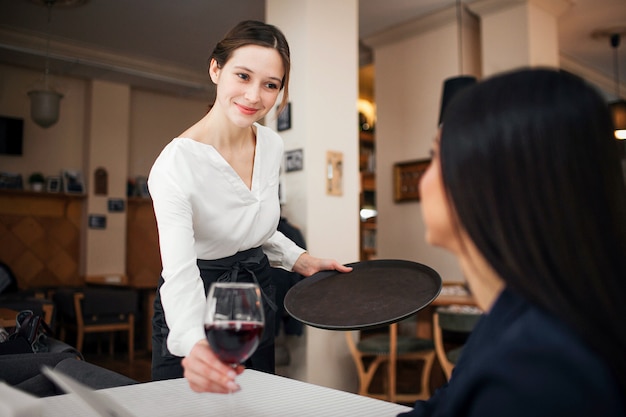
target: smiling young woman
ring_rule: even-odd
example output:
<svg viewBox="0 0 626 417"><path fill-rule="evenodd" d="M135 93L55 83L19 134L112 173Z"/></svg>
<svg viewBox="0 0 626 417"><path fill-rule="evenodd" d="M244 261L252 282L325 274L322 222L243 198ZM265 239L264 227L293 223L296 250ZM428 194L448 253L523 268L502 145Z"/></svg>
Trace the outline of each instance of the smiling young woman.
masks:
<svg viewBox="0 0 626 417"><path fill-rule="evenodd" d="M330 269L346 272L350 269L331 259L314 258L277 230L280 214L278 182L284 142L276 132L258 123L274 106L281 91L283 95L279 110L287 103L290 65L289 47L283 33L274 26L255 21L244 21L235 26L216 46L211 56L208 72L217 89L215 103L204 117L173 140L164 148L152 167L148 182L158 226L160 250L163 267L155 300L153 323L153 380L186 377L193 390L225 393L238 389L234 378L243 368L234 369L218 360L206 342L203 324L203 314L209 285L217 280L256 282L262 291L266 325L263 338L254 355L244 365L270 373L274 373L274 291L269 264L309 276L321 270Z"/></svg>

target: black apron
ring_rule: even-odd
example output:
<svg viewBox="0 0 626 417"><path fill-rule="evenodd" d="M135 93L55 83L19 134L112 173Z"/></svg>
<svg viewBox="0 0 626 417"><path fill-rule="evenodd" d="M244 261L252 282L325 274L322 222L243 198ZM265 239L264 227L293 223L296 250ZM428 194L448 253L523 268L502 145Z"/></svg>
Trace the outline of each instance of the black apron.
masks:
<svg viewBox="0 0 626 417"><path fill-rule="evenodd" d="M265 326L263 335L259 346L255 352L244 364L248 368L270 373L275 373L274 345L276 304L275 303L275 289L272 280L270 263L260 247L240 252L229 257L215 260L198 260L197 262L203 282L206 296L212 282L255 282L261 288L265 318ZM169 333L160 297L160 289L164 281L160 276L154 304L152 343L153 347L152 358L152 380L158 380L178 378L183 377L182 358L171 354L167 348L166 341Z"/></svg>

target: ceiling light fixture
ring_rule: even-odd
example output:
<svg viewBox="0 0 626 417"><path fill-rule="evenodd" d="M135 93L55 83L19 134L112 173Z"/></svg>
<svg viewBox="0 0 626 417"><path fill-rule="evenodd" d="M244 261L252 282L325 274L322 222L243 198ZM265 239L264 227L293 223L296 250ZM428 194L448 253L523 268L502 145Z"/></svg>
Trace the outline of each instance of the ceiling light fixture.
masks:
<svg viewBox="0 0 626 417"><path fill-rule="evenodd" d="M438 124L441 125L441 124L445 109L453 97L454 96L463 89L476 83L477 79L473 76L463 75L463 26L462 15L464 11L461 0L457 0L456 4L457 30L459 47L458 51L459 57L459 75L457 76L448 78L444 80L443 90Z"/></svg>
<svg viewBox="0 0 626 417"><path fill-rule="evenodd" d="M46 43L45 70L42 79L28 92L31 102L31 117L34 122L43 128L47 128L53 125L58 121L59 115L60 101L63 95L55 90L52 86L50 80L49 71L50 27L52 5L53 6L56 0L46 0L46 4L48 11Z"/></svg>

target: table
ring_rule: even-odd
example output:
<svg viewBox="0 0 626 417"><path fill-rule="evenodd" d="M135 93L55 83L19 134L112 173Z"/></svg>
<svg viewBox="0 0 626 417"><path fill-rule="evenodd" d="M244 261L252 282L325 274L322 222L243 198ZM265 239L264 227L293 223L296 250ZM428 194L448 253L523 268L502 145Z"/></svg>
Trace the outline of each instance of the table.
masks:
<svg viewBox="0 0 626 417"><path fill-rule="evenodd" d="M275 375L271 375L248 369L236 379L243 389L232 396L234 407L233 416L265 416L269 417L294 416L305 417L334 416L389 417L411 410L408 407L299 381ZM106 389L97 392L115 400L136 416L162 417L182 416L186 417L203 416L227 416L230 404L228 395L207 393L195 393L189 388L186 379L174 379ZM74 393L40 399L43 411L42 417L66 417L70 416L97 417Z"/></svg>
<svg viewBox="0 0 626 417"><path fill-rule="evenodd" d="M461 284L444 284L441 292L434 301L417 314L417 337L433 339L432 318L433 314L436 308L442 306L458 305L471 306L477 306L475 299Z"/></svg>

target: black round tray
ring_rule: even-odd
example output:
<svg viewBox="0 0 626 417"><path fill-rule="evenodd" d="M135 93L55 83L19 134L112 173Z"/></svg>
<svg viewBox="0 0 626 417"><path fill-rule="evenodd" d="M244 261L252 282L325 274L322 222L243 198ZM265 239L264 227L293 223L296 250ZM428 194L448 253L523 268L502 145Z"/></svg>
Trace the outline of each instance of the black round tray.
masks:
<svg viewBox="0 0 626 417"><path fill-rule="evenodd" d="M354 269L348 273L342 273L335 271L323 271L302 280L288 291L284 303L286 311L297 320L314 327L333 330L356 330L377 327L390 324L409 317L432 302L438 295L442 286L442 280L438 273L429 267L415 262L402 260L373 260L347 264Z"/></svg>

